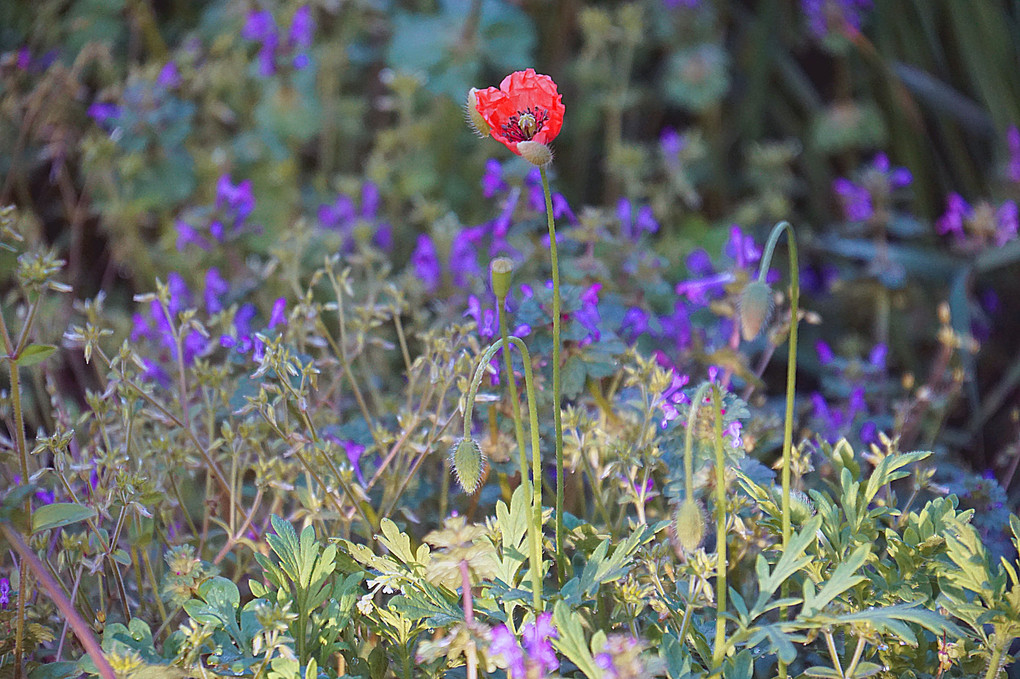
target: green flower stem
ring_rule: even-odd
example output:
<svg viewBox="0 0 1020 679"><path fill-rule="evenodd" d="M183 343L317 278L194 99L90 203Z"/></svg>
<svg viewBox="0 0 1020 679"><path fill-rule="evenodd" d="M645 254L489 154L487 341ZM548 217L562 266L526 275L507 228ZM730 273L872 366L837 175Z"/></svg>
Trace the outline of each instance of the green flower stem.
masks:
<svg viewBox="0 0 1020 679"><path fill-rule="evenodd" d="M794 412L799 304L799 272L795 231L789 222L784 221L776 224L771 233L760 266L758 281L764 283L771 264L771 260L780 235L784 230L788 233L789 269L791 280L790 296L791 314L789 336L789 346L783 446L782 483L782 539L784 548L788 545L791 533L790 498L792 437Z"/></svg>
<svg viewBox="0 0 1020 679"><path fill-rule="evenodd" d="M782 488L781 510L782 540L784 548L789 544L791 533L790 496L792 439L794 412L799 305L799 272L795 231L788 221L777 222L770 235L760 265L758 281L764 284L770 267L773 254L780 235L786 230L789 255L790 293L791 315L790 323L785 412L781 478ZM778 665L779 676L784 679L787 675L786 664L780 661ZM789 582L783 582L780 596L787 597L789 590ZM786 610L784 606L780 611L780 616L785 618Z"/></svg>
<svg viewBox="0 0 1020 679"><path fill-rule="evenodd" d="M565 576L565 565L563 559L563 535L564 471L561 399L561 384L560 363L561 341L560 332L561 314L560 309L561 303L557 244L551 197L547 173L545 167L540 167L541 176L546 206L547 222L550 241L550 253L553 289L552 307L553 327L553 342L552 355L555 445L556 461L556 505L555 548L558 577L561 585ZM536 471L536 480L540 473Z"/></svg>
<svg viewBox="0 0 1020 679"><path fill-rule="evenodd" d="M74 606L66 597L57 582L24 540L21 535L8 524L0 522L0 532L19 556L23 565L22 572L31 569L42 588L48 595L75 633L87 654L96 665L99 675L105 679L114 679L115 675L98 642L87 623L80 616ZM19 596L26 591L27 579L22 579L19 584Z"/></svg>
<svg viewBox="0 0 1020 679"><path fill-rule="evenodd" d="M998 644L993 651L984 679L996 679L1000 673L1002 663L1003 649L1002 644Z"/></svg>
<svg viewBox="0 0 1020 679"><path fill-rule="evenodd" d="M685 435L685 485L686 499L693 499L694 492L693 475L693 439L696 426L698 410L710 389L712 393L714 426L715 475L715 502L717 554L716 563L716 630L713 653L713 664L717 667L721 664L726 651L725 624L724 614L727 606L727 572L725 456L722 437L723 409L722 395L717 384L706 382L700 385L692 398Z"/></svg>
<svg viewBox="0 0 1020 679"><path fill-rule="evenodd" d="M533 606L536 612L542 611L544 606L542 595L542 546L541 542L542 510L541 455L539 437L537 402L534 386L534 375L530 354L524 342L516 336L506 338L521 352L525 375L525 386L529 409L529 419L531 438L533 481L529 481L526 457L522 453L520 460L522 467L522 483L531 484L533 499L532 518L528 527L530 550L530 572L533 594ZM497 350L506 346L505 339L499 339L484 351L472 378L466 400L464 414L464 439L470 438L470 426L474 403L486 366L491 360ZM508 355L508 349L503 352Z"/></svg>
<svg viewBox="0 0 1020 679"><path fill-rule="evenodd" d="M519 464L522 483L527 479L527 466L524 435L519 398L513 368L512 358L508 349L504 349L503 353L504 361L504 366L514 422L516 440L519 453ZM497 298L497 311L500 334L504 348L509 345L509 335L505 307L506 297Z"/></svg>

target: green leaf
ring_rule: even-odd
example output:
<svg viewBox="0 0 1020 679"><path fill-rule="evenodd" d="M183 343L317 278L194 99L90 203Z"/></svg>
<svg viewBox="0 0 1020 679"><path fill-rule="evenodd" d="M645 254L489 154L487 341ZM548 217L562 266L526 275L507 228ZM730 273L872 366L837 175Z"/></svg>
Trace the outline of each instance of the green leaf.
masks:
<svg viewBox="0 0 1020 679"><path fill-rule="evenodd" d="M917 451L915 452L905 453L887 456L881 460L872 473L865 488L864 503L869 504L881 488L890 482L909 475L907 471L897 471L905 466L929 457L932 453L928 451Z"/></svg>
<svg viewBox="0 0 1020 679"><path fill-rule="evenodd" d="M818 514L808 520L803 529L793 536L773 569L770 573L763 556L759 556L756 566L759 580L759 596L750 614L752 620L763 614L769 599L789 577L811 561L811 557L803 556L807 548L815 538L815 534L821 525L822 519Z"/></svg>
<svg viewBox="0 0 1020 679"><path fill-rule="evenodd" d="M24 348L20 355L11 362L20 367L28 367L39 363L47 358L55 352L57 347L53 345L43 344L30 344Z"/></svg>
<svg viewBox="0 0 1020 679"><path fill-rule="evenodd" d="M821 666L813 666L804 670L804 675L810 677L816 677L828 679L842 679L842 675L832 668Z"/></svg>
<svg viewBox="0 0 1020 679"><path fill-rule="evenodd" d="M871 551L871 543L866 543L861 545L844 561L838 565L818 593L810 597L805 591L803 611L808 614L822 610L827 605L835 598L847 590L865 580L864 576L854 574L866 561Z"/></svg>
<svg viewBox="0 0 1020 679"><path fill-rule="evenodd" d="M565 656L578 667L584 675L590 679L601 679L602 673L595 663L594 658L586 642L580 615L563 602L559 601L554 605L553 620L559 636L551 641L556 649Z"/></svg>
<svg viewBox="0 0 1020 679"><path fill-rule="evenodd" d="M95 510L76 503L54 503L40 507L34 512L32 518L32 532L35 533L80 522L97 516Z"/></svg>
<svg viewBox="0 0 1020 679"><path fill-rule="evenodd" d="M865 679L880 673L880 672L887 671L886 668L878 664L870 662L860 662L857 666L853 674L854 679Z"/></svg>
<svg viewBox="0 0 1020 679"><path fill-rule="evenodd" d="M79 676L81 672L76 662L64 661L62 662L53 662L35 667L28 675L29 679L68 679Z"/></svg>

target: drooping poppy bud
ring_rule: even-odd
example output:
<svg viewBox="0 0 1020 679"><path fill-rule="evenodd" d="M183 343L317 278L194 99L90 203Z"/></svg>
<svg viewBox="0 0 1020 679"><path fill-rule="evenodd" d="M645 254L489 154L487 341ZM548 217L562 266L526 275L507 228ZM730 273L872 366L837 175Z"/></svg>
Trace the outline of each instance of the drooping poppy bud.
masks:
<svg viewBox="0 0 1020 679"><path fill-rule="evenodd" d="M458 482L466 493L473 494L478 488L481 483L486 464L486 458L478 442L471 438L461 438L456 441L451 451L451 460Z"/></svg>
<svg viewBox="0 0 1020 679"><path fill-rule="evenodd" d="M750 341L757 337L761 330L768 322L773 309L772 289L762 281L754 280L745 287L739 301L739 312L742 335L745 341Z"/></svg>
<svg viewBox="0 0 1020 679"><path fill-rule="evenodd" d="M673 526L678 546L686 553L692 552L700 546L704 538L705 532L705 518L699 503L691 498L686 498L678 509Z"/></svg>
<svg viewBox="0 0 1020 679"><path fill-rule="evenodd" d="M563 123L564 107L555 82L547 75L539 74L529 68L509 74L501 83L499 89L492 87L472 92L476 101L476 110L489 127L492 137L504 144L517 155L524 155L518 145L522 142L534 142L540 145L548 145L559 133ZM532 153L543 153L539 150Z"/></svg>

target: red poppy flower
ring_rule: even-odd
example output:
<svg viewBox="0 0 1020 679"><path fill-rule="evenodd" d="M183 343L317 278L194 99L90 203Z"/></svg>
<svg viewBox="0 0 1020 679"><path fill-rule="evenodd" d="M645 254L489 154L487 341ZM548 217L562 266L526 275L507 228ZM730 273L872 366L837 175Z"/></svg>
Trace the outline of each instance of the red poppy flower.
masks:
<svg viewBox="0 0 1020 679"><path fill-rule="evenodd" d="M555 82L549 76L537 73L531 68L508 75L502 82L499 89L492 87L474 92L476 99L475 109L489 126L491 135L517 155L521 155L518 146L518 142L531 141L541 144L548 144L559 134L563 122L564 108Z"/></svg>

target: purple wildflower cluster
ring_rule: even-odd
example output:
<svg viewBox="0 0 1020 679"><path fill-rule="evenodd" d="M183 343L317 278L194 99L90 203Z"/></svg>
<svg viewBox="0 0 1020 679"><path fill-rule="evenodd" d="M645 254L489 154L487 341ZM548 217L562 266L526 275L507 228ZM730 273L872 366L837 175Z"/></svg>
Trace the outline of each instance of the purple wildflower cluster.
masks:
<svg viewBox="0 0 1020 679"><path fill-rule="evenodd" d="M152 299L141 311L133 315L133 327L130 338L133 343L146 340L159 351L155 358L143 357L143 378L167 387L171 382L170 375L162 366L178 361L188 365L211 348L207 336L194 327L180 328L182 349L178 352L173 323L181 311L195 307L195 295L179 273L171 272L167 279L168 297L166 307L157 299ZM256 312L255 306L249 303L241 306L234 314L230 332L219 337L219 345L246 355L250 353L256 362L261 361L264 347L252 325ZM207 272L201 297L207 314L211 316L225 311L224 299L229 292L229 285L217 267L212 267ZM274 302L268 324L263 330L268 331L286 324L286 299L281 297Z"/></svg>
<svg viewBox="0 0 1020 679"><path fill-rule="evenodd" d="M249 226L247 221L256 205L251 180L244 180L236 184L232 182L230 175L226 174L220 177L217 183L215 205L192 210L184 217L176 220L175 225L178 234L176 246L179 251L183 251L190 245L195 245L204 250L210 250L211 242L207 235L216 241L222 243L243 233Z"/></svg>
<svg viewBox="0 0 1020 679"><path fill-rule="evenodd" d="M11 588L8 578L4 577L0 579L0 610L6 609L10 603L9 599L9 595Z"/></svg>
<svg viewBox="0 0 1020 679"><path fill-rule="evenodd" d="M290 66L295 70L302 70L310 64L310 58L307 51L312 44L315 25L310 6L302 6L294 13L289 31L285 33L277 24L271 12L267 10L255 11L249 14L241 34L243 38L260 44L258 56L260 76L267 77L274 75L278 69Z"/></svg>
<svg viewBox="0 0 1020 679"><path fill-rule="evenodd" d="M635 210L628 198L622 198L618 201L617 210L617 215L621 225L621 235L628 240L637 241L643 233L654 234L659 230L659 225L654 216L651 206L645 205L639 207Z"/></svg>
<svg viewBox="0 0 1020 679"><path fill-rule="evenodd" d="M872 8L872 0L801 0L801 9L807 21L809 29L817 38L822 39L833 33L849 33L858 32L862 26L864 12Z"/></svg>
<svg viewBox="0 0 1020 679"><path fill-rule="evenodd" d="M883 208L887 207L893 194L898 190L909 187L913 180L912 174L905 167L892 167L886 154L880 152L874 158L870 166L864 169L858 182L845 178L837 178L833 183L833 189L840 199L846 220L854 222L868 222Z"/></svg>
<svg viewBox="0 0 1020 679"><path fill-rule="evenodd" d="M888 350L885 344L879 344L873 347L866 362L850 361L836 357L827 343L820 340L816 343L816 350L819 361L829 378L835 378L832 384L849 384L849 392L842 407L833 407L820 392L813 393L811 398L815 430L828 441L833 443L842 438L856 434L862 442L867 444L878 440L877 424L870 417L870 407L866 398L866 384L873 382L885 373Z"/></svg>
<svg viewBox="0 0 1020 679"><path fill-rule="evenodd" d="M183 103L173 97L173 91L181 86L182 78L175 62L169 61L162 68L154 81L132 78L122 95L119 103L97 101L91 104L87 111L88 115L102 128L110 132L120 128L126 135L141 139L159 138L177 119L183 110L188 117L193 106ZM170 106L174 102L181 106Z"/></svg>
<svg viewBox="0 0 1020 679"><path fill-rule="evenodd" d="M991 245L999 247L1016 238L1018 233L1018 205L1012 200L1003 201L998 207L984 201L972 206L956 193L950 193L946 202L946 212L936 221L936 230L940 235L952 234L955 246L968 251L975 251Z"/></svg>
<svg viewBox="0 0 1020 679"><path fill-rule="evenodd" d="M355 249L356 237L360 230L365 229L370 233L373 244L386 252L392 248L393 240L391 225L380 217L380 193L377 185L372 182L367 182L363 185L360 200L360 205L356 205L354 199L344 194L338 195L334 202L320 205L318 209L318 220L323 227L337 231L343 236L342 253L350 253Z"/></svg>
<svg viewBox="0 0 1020 679"><path fill-rule="evenodd" d="M661 428L665 429L674 420L678 421L682 426L686 425L679 407L689 408L691 403L691 397L682 389L690 383L690 376L679 374L674 370L672 374L671 383L659 396L656 403L663 412L663 418L660 423ZM743 448L742 429L742 423L736 419L731 419L724 428L724 433L730 446L735 449ZM708 370L709 381L713 382L717 380L719 369L711 365ZM709 404L711 398L707 397L702 405ZM725 416L727 410L723 409L722 413ZM721 391L725 394L725 390L720 387Z"/></svg>
<svg viewBox="0 0 1020 679"><path fill-rule="evenodd" d="M509 679L540 679L548 673L558 670L559 662L550 640L558 637L557 631L551 622L552 614L548 612L540 613L534 623L528 623L523 626L520 643L507 625L501 625L493 630L489 653L493 656L500 656L507 667Z"/></svg>

